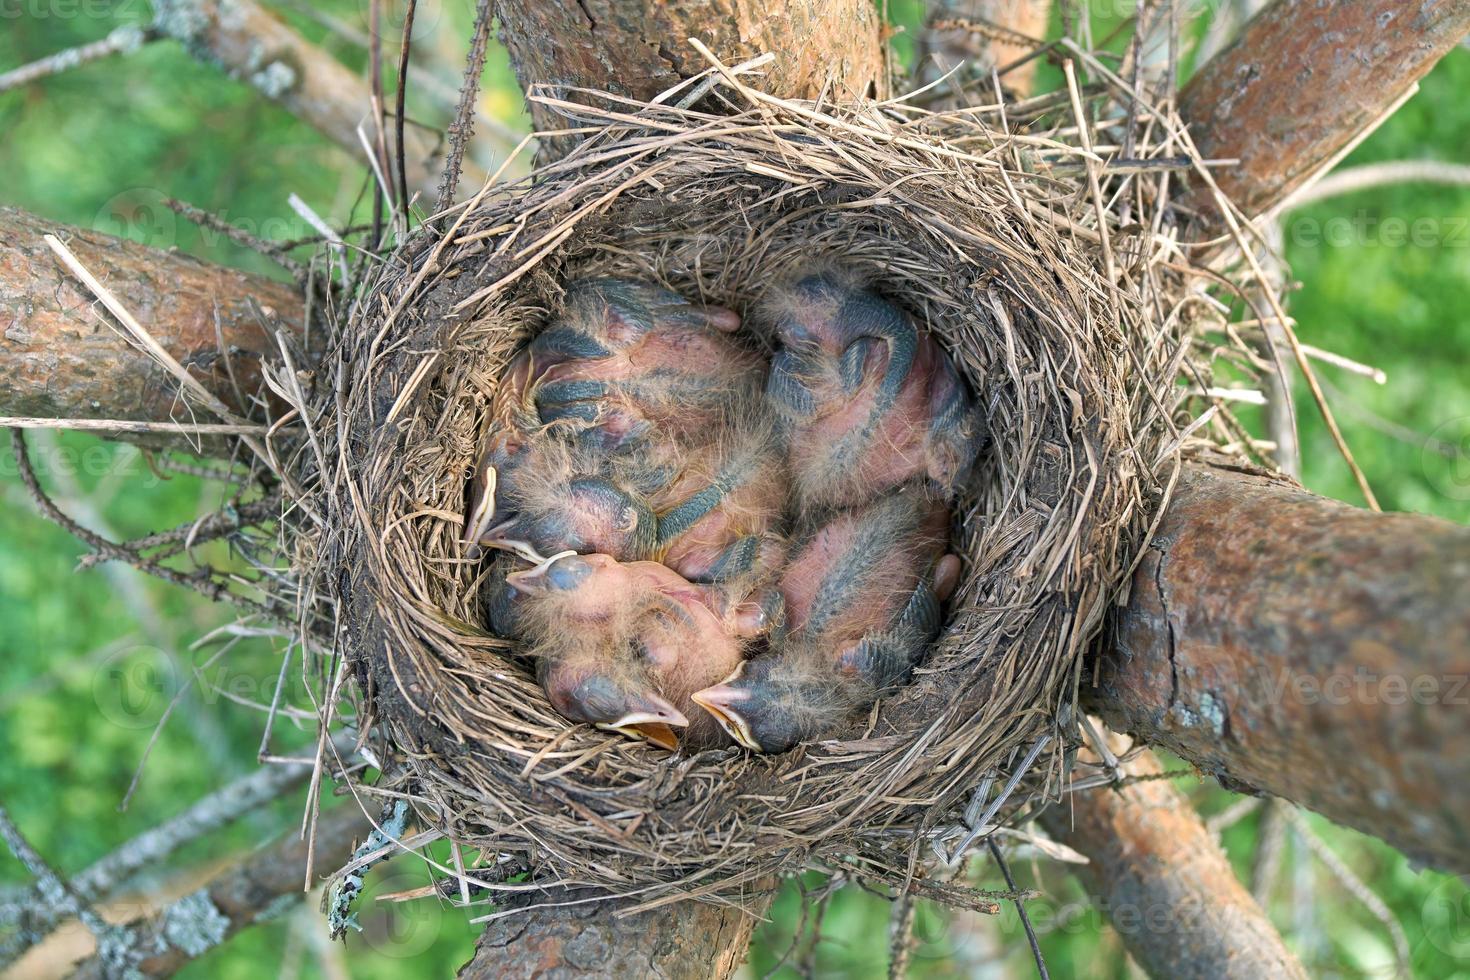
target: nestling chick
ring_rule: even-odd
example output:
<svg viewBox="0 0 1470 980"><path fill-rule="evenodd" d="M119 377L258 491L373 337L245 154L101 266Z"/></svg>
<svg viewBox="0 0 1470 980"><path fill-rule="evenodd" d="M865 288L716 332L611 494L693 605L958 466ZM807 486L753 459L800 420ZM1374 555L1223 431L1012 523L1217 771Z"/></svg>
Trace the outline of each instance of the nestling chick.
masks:
<svg viewBox="0 0 1470 980"><path fill-rule="evenodd" d="M480 587L479 596L491 629L497 636L506 639L514 639L520 636L523 628L520 618L520 612L525 594L506 581L507 575L530 567L526 561L518 559L510 552L502 552L495 557Z"/></svg>
<svg viewBox="0 0 1470 980"><path fill-rule="evenodd" d="M532 657L556 663L569 654L580 663L584 645L602 649L601 659L609 663L637 663L647 670L656 686L688 720L684 743L697 749L729 743L719 728L704 712L693 713L689 695L726 677L743 659L743 647L733 627L714 606L706 589L690 583L666 566L653 562L618 563L604 555L567 556L529 571L510 574L511 586L527 593L522 615Z"/></svg>
<svg viewBox="0 0 1470 980"><path fill-rule="evenodd" d="M958 581L959 559L945 552L949 517L945 504L911 487L861 508L839 513L803 540L781 580L788 630L769 655L741 665L727 680L693 695L693 701L710 711L739 743L754 751L782 752L822 732L906 679L941 627L940 606Z"/></svg>
<svg viewBox="0 0 1470 980"><path fill-rule="evenodd" d="M765 400L787 425L790 463L799 496L807 507L856 506L914 478L927 478L941 495L951 496L970 468L983 440L981 420L948 358L932 337L917 330L907 315L892 304L840 274L810 275L773 294L762 309L783 348L773 357Z"/></svg>
<svg viewBox="0 0 1470 980"><path fill-rule="evenodd" d="M467 558L477 558L481 553L480 540L496 521L498 504L516 494L514 470L525 457L534 434L540 427L533 400L539 367L528 351L522 351L507 366L491 400L482 448L470 481L463 536Z"/></svg>
<svg viewBox="0 0 1470 980"><path fill-rule="evenodd" d="M534 398L541 422L578 431L582 439L607 451L636 447L656 429L677 438L699 432L734 405L747 403L758 394L766 369L761 357L727 335L739 326L739 318L728 309L694 306L678 295L647 283L618 279L588 279L569 287L565 314L533 341L530 351L549 366Z"/></svg>
<svg viewBox="0 0 1470 980"><path fill-rule="evenodd" d="M605 460L597 453L545 434L535 438L516 469L515 496L496 508L503 520L480 537L479 544L524 555L548 555L563 551L606 554L621 562L652 559L657 548L657 523L655 515L641 495L606 473Z"/></svg>
<svg viewBox="0 0 1470 980"><path fill-rule="evenodd" d="M515 626L525 641L524 652L536 662L538 680L555 710L566 718L643 739L673 751L679 745L676 729L688 725L687 717L657 691L653 669L637 637L636 627L645 614L643 598L649 590L636 569L631 573L605 556L587 556L558 556L532 568L510 573L505 582L523 596L515 602Z"/></svg>
<svg viewBox="0 0 1470 980"><path fill-rule="evenodd" d="M628 482L653 487L647 499L657 515L657 558L692 582L723 584L738 603L763 584L770 582L787 554L781 526L790 488L783 457L771 423L757 412L719 428L720 436L701 446L684 447L666 459L653 452L636 455L624 469ZM642 467L641 471L629 472L630 467Z"/></svg>
<svg viewBox="0 0 1470 980"><path fill-rule="evenodd" d="M721 307L695 305L679 294L645 281L612 277L596 277L575 281L566 287L564 311L560 317L538 336L533 346L548 365L571 359L598 359L629 352L654 336L682 333L701 336L711 330L732 334L740 325L740 317L732 311Z"/></svg>

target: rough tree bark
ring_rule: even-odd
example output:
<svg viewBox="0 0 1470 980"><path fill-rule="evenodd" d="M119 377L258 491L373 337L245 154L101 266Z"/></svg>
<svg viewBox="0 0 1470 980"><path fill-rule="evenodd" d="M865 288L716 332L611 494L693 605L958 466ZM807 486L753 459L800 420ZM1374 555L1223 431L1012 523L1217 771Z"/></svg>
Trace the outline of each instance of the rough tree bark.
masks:
<svg viewBox="0 0 1470 980"><path fill-rule="evenodd" d="M0 207L0 414L11 416L190 421L177 400L178 385L167 372L122 337L93 295L64 268L42 238L55 233L166 349L229 406L248 416L250 406L236 394L252 395L260 386L259 364L262 353L277 349L269 330L278 324L298 333L305 326L303 297L295 286L208 264L175 251L162 251L89 230L65 226L13 209Z"/></svg>
<svg viewBox="0 0 1470 980"><path fill-rule="evenodd" d="M1204 158L1240 158L1240 165L1214 171L1221 188L1248 216L1265 212L1333 160L1353 137L1364 132L1443 56L1470 33L1470 0L1326 0L1276 0L1250 21L1236 41L1196 73L1181 94L1180 109Z"/></svg>
<svg viewBox="0 0 1470 980"><path fill-rule="evenodd" d="M526 918L511 917L490 922L478 940L474 958L457 974L463 980L517 980L551 976L569 979L581 977L659 977L668 980L726 980L744 959L757 919L752 913L690 901L663 909L618 919L615 904L604 902L539 911Z"/></svg>
<svg viewBox="0 0 1470 980"><path fill-rule="evenodd" d="M766 70L765 87L788 98L814 98L825 92L835 96L885 95L888 87L883 36L877 6L869 0L786 0L780 4L753 0L700 0L684 3L628 2L624 0L579 0L567 3L544 0L500 0L497 11L504 41L525 91L537 83L598 89L646 100L709 67L684 40L696 36L729 65L769 51L779 57ZM564 129L567 120L535 102L530 109L538 129Z"/></svg>
<svg viewBox="0 0 1470 980"><path fill-rule="evenodd" d="M1246 888L1240 883L1220 846L1180 791L1165 781L1137 782L1121 788L1103 787L1066 800L1043 813L1041 820L1050 835L1090 857L1091 863L1073 869L1101 910L1106 913L1130 954L1150 976L1189 980L1250 980L1261 977L1305 979L1306 973ZM1162 769L1150 753L1127 765L1127 776L1157 775Z"/></svg>
<svg viewBox="0 0 1470 980"><path fill-rule="evenodd" d="M1470 528L1429 517L1368 512L1266 480L1187 470L1133 584L1131 600L1116 618L1115 640L1100 657L1097 686L1083 694L1111 727L1174 752L1232 788L1281 796L1386 841L1425 864L1456 873L1470 872L1470 756L1460 748L1470 742Z"/></svg>

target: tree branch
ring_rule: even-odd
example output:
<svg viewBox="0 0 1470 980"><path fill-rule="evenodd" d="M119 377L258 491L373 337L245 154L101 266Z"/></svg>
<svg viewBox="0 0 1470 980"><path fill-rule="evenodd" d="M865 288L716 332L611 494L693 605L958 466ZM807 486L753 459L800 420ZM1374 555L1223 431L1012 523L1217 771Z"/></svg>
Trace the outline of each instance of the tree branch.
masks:
<svg viewBox="0 0 1470 980"><path fill-rule="evenodd" d="M262 767L196 802L185 811L135 837L72 877L66 884L72 892L95 904L110 896L140 869L165 859L178 848L236 820L305 781L312 771L310 763L295 763ZM0 962L8 962L55 929L63 917L74 912L44 902L38 887L8 897L0 907L0 921L18 922L18 938L0 950Z"/></svg>
<svg viewBox="0 0 1470 980"><path fill-rule="evenodd" d="M230 77L250 85L267 98L308 123L358 159L364 150L356 131L360 125L371 133L371 93L365 81L322 49L306 40L272 13L251 0L154 0L156 31L180 41L191 55L224 71ZM435 140L422 130L410 128L406 134L410 184L420 188L430 180L427 163L434 154Z"/></svg>
<svg viewBox="0 0 1470 980"><path fill-rule="evenodd" d="M1460 747L1470 741L1470 529L1427 516L1370 513L1287 486L1235 474L1188 469L1135 578L1130 602L1116 615L1115 642L1100 655L1096 686L1084 692L1084 702L1113 728L1174 752L1234 789L1282 796L1389 843L1427 864L1456 873L1470 871L1470 758Z"/></svg>
<svg viewBox="0 0 1470 980"><path fill-rule="evenodd" d="M261 851L257 851L198 890L155 915L130 922L128 927L136 938L128 976L151 978L170 976L195 959L219 945L243 929L279 911L281 900L302 894L302 870L306 864L308 843L292 832ZM336 869L350 860L354 844L372 829L371 822L354 803L347 802L322 815L316 826L314 849L315 867ZM93 957L79 964L72 980L93 980L116 975L100 957Z"/></svg>
<svg viewBox="0 0 1470 980"><path fill-rule="evenodd" d="M491 921L478 940L475 955L457 974L463 980L513 980L554 975L560 977L655 976L678 980L724 980L732 975L745 957L754 928L770 899L763 895L749 911L689 901L623 918L616 916L617 903L591 902L545 909ZM570 893L538 896L538 900L565 902L588 897Z"/></svg>
<svg viewBox="0 0 1470 980"><path fill-rule="evenodd" d="M704 0L698 3L663 3L644 0L500 0L497 10L504 41L524 90L538 84L601 89L644 101L708 67L685 40L696 35L730 65L768 51L778 56L764 83L769 90L790 98L887 94L887 68L877 6L869 0L787 0L779 5L741 0ZM562 129L566 119L533 102L530 110L537 128Z"/></svg>
<svg viewBox="0 0 1470 980"><path fill-rule="evenodd" d="M1150 976L1194 980L1270 977L1305 978L1306 973L1248 891L1238 881L1225 854L1184 796L1166 781L1156 780L1071 794L1040 817L1050 836L1088 856L1090 863L1072 868L1113 926L1131 955ZM1126 776L1150 776L1163 771L1154 756L1146 752L1125 767Z"/></svg>
<svg viewBox="0 0 1470 980"><path fill-rule="evenodd" d="M1249 216L1261 214L1281 202L1296 188L1321 171L1377 123L1438 60L1470 33L1470 0L1432 0L1408 5L1399 0L1336 0L1276 0L1248 23L1236 41L1200 69L1181 93L1180 108L1203 158L1240 158L1240 165L1214 171L1222 191ZM1195 203L1207 212L1214 210L1207 194Z"/></svg>
<svg viewBox="0 0 1470 980"><path fill-rule="evenodd" d="M62 226L15 209L0 208L0 410L6 415L62 418L190 421L179 414L178 387L167 372L123 338L91 294L66 271L42 240L43 234L57 233L170 353L218 397L240 414L250 414L249 398L260 386L260 356L276 347L268 331L277 324L299 334L306 318L302 298L293 286L202 262L174 251L161 251L92 231Z"/></svg>

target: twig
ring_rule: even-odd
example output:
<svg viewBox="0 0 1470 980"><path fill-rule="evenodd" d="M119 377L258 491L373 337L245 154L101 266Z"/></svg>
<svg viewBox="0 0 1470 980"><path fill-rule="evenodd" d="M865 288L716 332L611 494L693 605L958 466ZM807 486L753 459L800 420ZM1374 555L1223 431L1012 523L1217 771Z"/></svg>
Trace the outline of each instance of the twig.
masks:
<svg viewBox="0 0 1470 980"><path fill-rule="evenodd" d="M1231 827L1260 808L1264 802L1261 798L1252 796L1242 796L1233 802L1224 810L1208 818L1206 822L1207 830L1217 838L1223 831Z"/></svg>
<svg viewBox="0 0 1470 980"><path fill-rule="evenodd" d="M281 912L283 902L300 896L300 869L306 845L289 833L268 847L245 856L239 863L216 876L204 887L151 916L133 920L127 925L139 938L125 970L99 956L80 963L72 977L87 980L124 976L145 978L170 976L242 930ZM324 817L319 832L320 850L332 862L346 860L356 839L371 826L363 813L351 803L339 806Z"/></svg>
<svg viewBox="0 0 1470 980"><path fill-rule="evenodd" d="M158 31L135 24L129 24L118 27L101 40L62 50L0 75L0 93L7 91L115 54L131 53L159 38Z"/></svg>
<svg viewBox="0 0 1470 980"><path fill-rule="evenodd" d="M164 549L149 557L154 561L171 556L196 545L230 535L279 516L282 498L275 493L260 499L236 506L232 505L171 529L127 541L119 546L135 552L140 552L156 548ZM107 559L96 555L86 555L79 561L79 567L85 568Z"/></svg>
<svg viewBox="0 0 1470 980"><path fill-rule="evenodd" d="M166 581L196 591L215 602L228 601L272 622L289 625L289 620L273 609L229 590L228 586L209 573L189 575L156 563L112 542L77 523L62 511L41 487L29 458L22 428L11 428L12 446L22 483L45 516L106 559L121 562Z"/></svg>
<svg viewBox="0 0 1470 980"><path fill-rule="evenodd" d="M1072 108L1077 124L1080 145L1084 153L1089 190L1097 216L1098 225L1097 230L1100 240L1106 278L1109 284L1116 283L1116 268L1110 240L1106 209L1102 200L1097 167L1094 156L1090 128L1083 107L1072 60L1065 59L1063 66Z"/></svg>
<svg viewBox="0 0 1470 980"><path fill-rule="evenodd" d="M1022 762L1011 775L999 796L991 802L960 843L949 855L947 863L953 864L978 838L989 832L990 821L1009 797L1045 747L1051 740L1051 734L1044 734L1032 746Z"/></svg>
<svg viewBox="0 0 1470 980"><path fill-rule="evenodd" d="M88 896L95 901L109 897L140 869L167 858L181 847L236 820L259 807L279 797L304 781L311 771L311 765L298 763L263 767L206 796L180 814L132 838L73 877L67 886L73 894ZM47 900L39 886L33 894L0 906L0 920L13 920L23 923L18 935L0 952L0 964L8 963L57 927L66 917L76 914L49 901L40 909L34 905L35 899Z"/></svg>
<svg viewBox="0 0 1470 980"><path fill-rule="evenodd" d="M1025 931L1041 980L1049 980L1049 974L1042 955L1036 935L1026 912L1024 902L1018 897L1015 902L1019 917ZM1018 890L1014 879L999 847L994 839L990 838L987 842L991 853L1002 873L1007 886L1013 892Z"/></svg>
<svg viewBox="0 0 1470 980"><path fill-rule="evenodd" d="M474 111L485 60L490 27L493 16L492 0L478 0L471 47L467 57L459 101L454 120L448 128L449 150L440 184L435 212L443 212L452 205L460 176L465 150L474 130Z"/></svg>
<svg viewBox="0 0 1470 980"><path fill-rule="evenodd" d="M406 224L409 217L409 196L407 186L405 133L406 97L409 58L412 45L412 31L416 12L417 0L408 0L403 27L396 82L396 108L395 117L396 153L399 206Z"/></svg>
<svg viewBox="0 0 1470 980"><path fill-rule="evenodd" d="M108 924L53 870L23 836L4 807L0 805L0 834L13 855L21 862L35 879L41 897L58 915L78 918L97 939L100 960L112 967L117 966L119 958L134 946L134 938L129 928ZM31 939L22 932L20 939Z"/></svg>
<svg viewBox="0 0 1470 980"><path fill-rule="evenodd" d="M1358 900L1388 931L1392 940L1400 977L1412 976L1412 958L1407 938L1402 927L1392 912L1369 886L1331 849L1311 827L1300 810L1293 806L1283 804L1285 818L1299 834L1302 841L1354 898Z"/></svg>
<svg viewBox="0 0 1470 980"><path fill-rule="evenodd" d="M1265 801L1257 832L1257 844L1252 863L1250 883L1251 892L1263 909L1269 908L1269 899L1275 887L1280 868L1286 840L1287 823L1284 813L1291 805L1278 797Z"/></svg>
<svg viewBox="0 0 1470 980"><path fill-rule="evenodd" d="M1409 160L1365 165L1335 172L1306 187L1288 199L1282 206L1284 210L1302 207L1334 197L1393 184L1418 182L1460 187L1470 186L1470 165L1438 161L1415 161Z"/></svg>
<svg viewBox="0 0 1470 980"><path fill-rule="evenodd" d="M917 906L917 901L912 893L905 891L893 901L890 913L890 934L888 974L889 980L902 980L907 975L909 962L912 955L914 944L914 929Z"/></svg>
<svg viewBox="0 0 1470 980"><path fill-rule="evenodd" d="M404 836L409 813L408 803L401 799L388 802L380 819L381 828L375 827L352 855L353 868L334 881L322 901L328 914L328 922L331 938L336 939L344 936L348 928L361 930L352 908L363 889L366 872L375 864L392 856L397 849L386 846ZM361 860L379 851L384 852L370 860Z"/></svg>
<svg viewBox="0 0 1470 980"><path fill-rule="evenodd" d="M92 419L0 416L0 426L24 429L54 429L78 431L213 435L259 435L267 432L267 427L262 425L226 423L183 423L112 419Z"/></svg>
<svg viewBox="0 0 1470 980"><path fill-rule="evenodd" d="M217 231L233 242L265 256L278 264L298 280L302 280L307 272L304 264L286 254L285 249L281 243L263 239L237 227L221 217L187 202L173 198L165 198L163 202L167 208L194 224Z"/></svg>

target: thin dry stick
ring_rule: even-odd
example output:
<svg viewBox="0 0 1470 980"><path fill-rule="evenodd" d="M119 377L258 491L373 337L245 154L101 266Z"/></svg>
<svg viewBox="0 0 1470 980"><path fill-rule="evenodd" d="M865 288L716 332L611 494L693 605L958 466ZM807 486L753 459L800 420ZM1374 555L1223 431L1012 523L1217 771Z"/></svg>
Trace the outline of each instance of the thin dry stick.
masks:
<svg viewBox="0 0 1470 980"><path fill-rule="evenodd" d="M1306 381L1319 411L1340 453L1347 464L1369 508L1376 511L1381 509L1364 473L1352 453L1329 405L1314 371L1293 329L1288 325L1289 320L1278 296L1267 288L1264 293L1274 315L1291 347L1299 369ZM1226 222L1231 234L1257 282L1265 284L1269 281L1234 214L1234 208L1219 190L1212 185L1216 205Z"/></svg>
<svg viewBox="0 0 1470 980"><path fill-rule="evenodd" d="M0 426L10 428L139 433L217 435L262 435L268 430L262 425L223 423L181 423L110 419L84 419L37 417L7 417L0 417Z"/></svg>
<svg viewBox="0 0 1470 980"><path fill-rule="evenodd" d="M217 215L189 203L173 198L166 198L163 203L170 210L195 224L219 232L231 241L267 257L288 271L299 281L305 277L307 269L304 264L288 255L284 244L263 239L235 226Z"/></svg>
<svg viewBox="0 0 1470 980"><path fill-rule="evenodd" d="M894 899L890 913L890 933L888 977L892 980L900 980L907 975L908 967L914 948L914 930L917 907L917 901L911 893L905 892Z"/></svg>
<svg viewBox="0 0 1470 980"><path fill-rule="evenodd" d="M249 425L247 421L234 414L224 403L191 374L143 327L111 292L86 268L69 248L56 235L46 234L43 239L74 275L76 275L125 328L130 339L173 375L183 387L197 397L219 417L238 425Z"/></svg>
<svg viewBox="0 0 1470 980"><path fill-rule="evenodd" d="M1400 976L1412 976L1412 957L1406 934L1395 916L1379 897L1321 838L1310 825L1299 808L1285 803L1285 820L1299 832L1300 838L1349 893L1363 905L1388 931L1392 940Z"/></svg>
<svg viewBox="0 0 1470 980"><path fill-rule="evenodd" d="M71 891L96 901L109 897L139 871L162 862L181 847L235 821L304 782L312 768L304 763L263 767L200 799L185 811L134 837L72 877L68 884ZM38 888L31 896L22 897L0 908L0 917L11 918L25 907L26 926L0 955L2 964L41 940L71 913L46 900Z"/></svg>
<svg viewBox="0 0 1470 980"><path fill-rule="evenodd" d="M465 150L474 130L474 110L486 56L489 32L493 16L492 0L478 0L471 47L467 57L459 101L454 120L448 129L450 148L441 180L435 212L445 212L452 204L460 176ZM508 159L513 159L520 151L520 145Z"/></svg>
<svg viewBox="0 0 1470 980"><path fill-rule="evenodd" d="M1029 943L1041 980L1049 980L1049 975L1036 935L1028 917L1023 900L1016 897L1015 904ZM991 853L1002 873L1008 889L1014 892L1018 890L1007 863L997 843L992 836L987 842Z"/></svg>
<svg viewBox="0 0 1470 980"><path fill-rule="evenodd" d="M1334 197L1390 185L1406 183L1425 183L1456 187L1470 187L1470 165L1438 161L1405 160L1359 166L1330 174L1294 193L1283 206L1284 211L1302 207Z"/></svg>
<svg viewBox="0 0 1470 980"><path fill-rule="evenodd" d="M160 36L155 30L133 24L118 27L101 40L60 51L15 69L0 74L0 93L7 91L115 54L134 52Z"/></svg>
<svg viewBox="0 0 1470 980"><path fill-rule="evenodd" d="M409 197L407 183L405 134L406 96L409 58L412 44L412 31L416 12L417 0L408 0L405 14L396 81L396 112L395 117L396 139L396 151L399 204L406 222L409 218Z"/></svg>
<svg viewBox="0 0 1470 980"><path fill-rule="evenodd" d="M1117 274L1110 239L1107 216L1102 199L1096 164L1094 157L1089 124L1083 109L1072 60L1068 58L1062 62L1074 116L1078 127L1079 142L1086 155L1084 159L1088 180L1089 191L1097 216L1097 228L1104 262L1106 277L1109 284L1117 281Z"/></svg>

